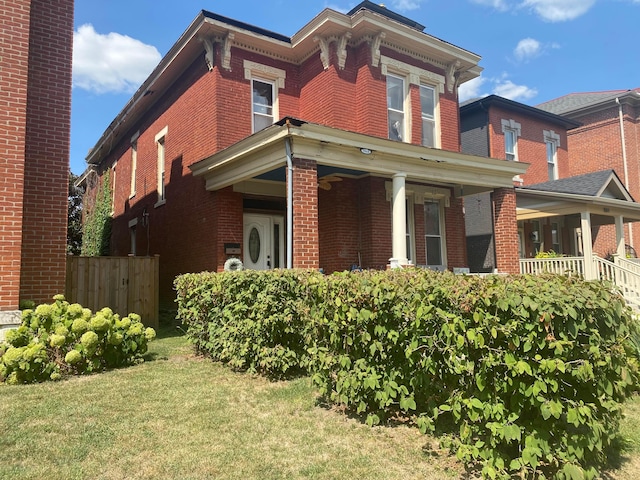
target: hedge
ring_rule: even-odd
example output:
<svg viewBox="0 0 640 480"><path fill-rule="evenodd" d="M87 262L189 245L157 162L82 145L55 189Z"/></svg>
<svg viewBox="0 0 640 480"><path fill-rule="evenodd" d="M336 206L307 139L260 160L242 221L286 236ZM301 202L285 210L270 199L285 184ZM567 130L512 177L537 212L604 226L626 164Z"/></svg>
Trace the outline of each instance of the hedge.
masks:
<svg viewBox="0 0 640 480"><path fill-rule="evenodd" d="M328 400L366 416L368 424L376 424L396 414L412 418L423 432L441 432L443 441L471 469L480 469L485 478L509 478L514 475L538 478L594 478L605 461L621 420L621 404L638 387L637 330L635 319L621 297L602 284L561 276L492 276L483 278L417 270L345 273L323 276L315 272L287 271L189 274L176 279L179 313L197 350L234 367L278 377L295 372L308 372Z"/></svg>

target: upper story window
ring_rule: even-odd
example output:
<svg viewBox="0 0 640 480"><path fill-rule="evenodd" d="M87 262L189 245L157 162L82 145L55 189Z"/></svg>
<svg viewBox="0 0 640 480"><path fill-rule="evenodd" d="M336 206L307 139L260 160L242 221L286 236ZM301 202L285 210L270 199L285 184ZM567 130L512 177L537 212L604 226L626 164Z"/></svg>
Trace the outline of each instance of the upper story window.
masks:
<svg viewBox="0 0 640 480"><path fill-rule="evenodd" d="M138 132L132 136L131 141L131 167L130 190L130 198L134 197L136 193L136 186L137 164L137 147L138 149L137 141L139 137L139 132Z"/></svg>
<svg viewBox="0 0 640 480"><path fill-rule="evenodd" d="M502 119L501 123L505 141L505 159L511 161L518 161L518 155L517 142L518 138L521 134L521 124L512 120L506 120Z"/></svg>
<svg viewBox="0 0 640 480"><path fill-rule="evenodd" d="M404 79L393 75L387 75L387 99L388 121L389 138L393 140L406 141L405 130L406 132L406 117L405 112L407 101L407 96Z"/></svg>
<svg viewBox="0 0 640 480"><path fill-rule="evenodd" d="M383 55L380 59L381 71L387 78L387 102L389 139L411 142L411 125L412 111L418 108L417 104L413 106L409 102L411 86L418 87L420 95L420 109L422 125L421 144L425 146L440 148L439 129L439 95L444 93L445 77L435 73Z"/></svg>
<svg viewBox="0 0 640 480"><path fill-rule="evenodd" d="M557 155L557 151L560 144L560 136L553 131L543 131L546 147L546 151L548 175L549 180L555 180L559 178L558 172Z"/></svg>
<svg viewBox="0 0 640 480"><path fill-rule="evenodd" d="M157 185L158 199L155 205L156 207L166 203L165 186L165 173L166 147L165 143L168 128L166 127L156 135L155 140L157 148Z"/></svg>
<svg viewBox="0 0 640 480"><path fill-rule="evenodd" d="M435 138L436 124L435 120L436 116L435 110L436 102L435 89L429 86L424 85L420 85L421 114L422 122L422 146L435 147Z"/></svg>
<svg viewBox="0 0 640 480"><path fill-rule="evenodd" d="M253 132L259 131L273 124L274 122L274 87L273 83L256 79L252 79L252 103L253 125Z"/></svg>
<svg viewBox="0 0 640 480"><path fill-rule="evenodd" d="M273 67L246 60L244 60L245 79L250 81L251 85L252 103L252 132L257 132L271 125L279 119L278 104L278 94L279 90L285 87L286 71Z"/></svg>

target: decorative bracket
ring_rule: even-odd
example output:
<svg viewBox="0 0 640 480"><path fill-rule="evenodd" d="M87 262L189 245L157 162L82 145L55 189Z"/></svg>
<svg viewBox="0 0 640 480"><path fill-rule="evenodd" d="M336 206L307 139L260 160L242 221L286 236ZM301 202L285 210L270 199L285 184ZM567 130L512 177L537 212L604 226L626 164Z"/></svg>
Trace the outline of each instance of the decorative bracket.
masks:
<svg viewBox="0 0 640 480"><path fill-rule="evenodd" d="M223 42L222 63L222 67L226 70L231 71L231 66L230 64L231 60L231 48L233 41L235 37L235 33L230 32L224 37Z"/></svg>
<svg viewBox="0 0 640 480"><path fill-rule="evenodd" d="M346 47L349 40L352 36L352 32L347 32L339 38L337 48L338 63L340 70L344 69L346 63L347 53Z"/></svg>
<svg viewBox="0 0 640 480"><path fill-rule="evenodd" d="M447 89L449 93L453 93L455 87L457 82L456 73L457 69L459 68L461 64L459 60L455 61L446 66L446 79Z"/></svg>
<svg viewBox="0 0 640 480"><path fill-rule="evenodd" d="M327 70L329 67L329 39L323 38L325 37L315 36L313 40L319 44L320 48L320 58L322 62L324 70Z"/></svg>
<svg viewBox="0 0 640 480"><path fill-rule="evenodd" d="M205 61L210 72L214 69L214 48L213 41L209 38L204 38L204 37L200 39L204 46L205 50Z"/></svg>
<svg viewBox="0 0 640 480"><path fill-rule="evenodd" d="M380 46L382 41L386 36L386 32L381 32L374 37L371 43L371 63L373 67L378 67L381 55L380 50Z"/></svg>

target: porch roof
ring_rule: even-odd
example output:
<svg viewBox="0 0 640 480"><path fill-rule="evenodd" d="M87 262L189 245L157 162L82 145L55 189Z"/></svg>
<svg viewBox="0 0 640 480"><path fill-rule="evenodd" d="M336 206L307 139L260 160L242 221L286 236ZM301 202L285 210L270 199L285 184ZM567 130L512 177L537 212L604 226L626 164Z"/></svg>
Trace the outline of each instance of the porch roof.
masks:
<svg viewBox="0 0 640 480"><path fill-rule="evenodd" d="M380 138L302 121L297 119L285 118L277 123L238 142L190 166L194 176L205 178L207 190L216 190L262 176L286 165L285 138L290 139L293 157L314 160L320 166L331 168L333 173L353 176L354 172L379 176L390 177L401 172L406 174L408 181L426 182L452 187L456 196L463 196L504 187L513 188L513 176L524 174L529 164L476 156L437 149Z"/></svg>
<svg viewBox="0 0 640 480"><path fill-rule="evenodd" d="M603 224L613 223L612 218L622 216L625 222L640 221L640 204L636 203L613 170L607 170L529 186L516 188L517 208L517 220L525 220L555 216L573 215L588 212L598 220L596 223Z"/></svg>

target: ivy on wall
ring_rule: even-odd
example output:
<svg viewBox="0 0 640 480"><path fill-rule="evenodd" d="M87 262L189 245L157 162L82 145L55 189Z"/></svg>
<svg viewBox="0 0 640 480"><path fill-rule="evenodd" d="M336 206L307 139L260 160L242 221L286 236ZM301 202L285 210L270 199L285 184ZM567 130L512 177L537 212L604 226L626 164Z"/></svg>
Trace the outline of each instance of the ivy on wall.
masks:
<svg viewBox="0 0 640 480"><path fill-rule="evenodd" d="M110 172L108 169L104 174L102 183L98 184L94 202L92 206L87 205L83 229L82 246L81 255L86 256L101 256L109 254L109 247L111 231L112 213L112 192L110 176Z"/></svg>

